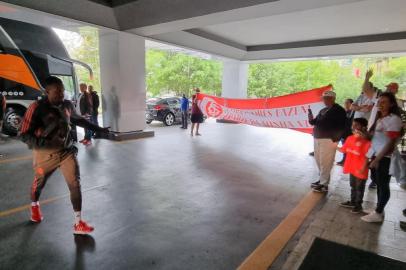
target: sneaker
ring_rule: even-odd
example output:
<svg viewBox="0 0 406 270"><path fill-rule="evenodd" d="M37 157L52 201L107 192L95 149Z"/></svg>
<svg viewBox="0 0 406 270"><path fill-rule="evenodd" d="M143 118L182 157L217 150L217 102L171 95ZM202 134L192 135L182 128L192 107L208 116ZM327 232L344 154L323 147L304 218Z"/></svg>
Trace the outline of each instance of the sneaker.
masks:
<svg viewBox="0 0 406 270"><path fill-rule="evenodd" d="M324 185L320 185L322 184L318 185L318 186L313 188L312 190L315 192L322 193L327 193L328 191L328 187Z"/></svg>
<svg viewBox="0 0 406 270"><path fill-rule="evenodd" d="M363 208L360 206L355 206L351 211L351 213L355 214L362 213L363 212Z"/></svg>
<svg viewBox="0 0 406 270"><path fill-rule="evenodd" d="M39 205L35 205L37 206L31 206L31 219L29 219L33 222L38 223L42 221L43 219L43 218Z"/></svg>
<svg viewBox="0 0 406 270"><path fill-rule="evenodd" d="M402 211L404 216L406 217L406 209L405 209Z"/></svg>
<svg viewBox="0 0 406 270"><path fill-rule="evenodd" d="M369 184L369 189L376 189L377 187L376 183L372 182Z"/></svg>
<svg viewBox="0 0 406 270"><path fill-rule="evenodd" d="M406 231L406 222L404 221L400 221L400 225L399 223L401 229L405 231Z"/></svg>
<svg viewBox="0 0 406 270"><path fill-rule="evenodd" d="M79 141L79 143L83 143L87 140L85 139L83 139Z"/></svg>
<svg viewBox="0 0 406 270"><path fill-rule="evenodd" d="M92 145L92 141L90 140L85 140L87 141L83 142L83 145L87 146Z"/></svg>
<svg viewBox="0 0 406 270"><path fill-rule="evenodd" d="M93 227L89 225L84 221L80 220L78 224L74 224L73 228L74 230L74 234L78 234L83 235L91 233L93 230L94 232L94 227Z"/></svg>
<svg viewBox="0 0 406 270"><path fill-rule="evenodd" d="M310 152L309 155L310 156L314 156L314 152Z"/></svg>
<svg viewBox="0 0 406 270"><path fill-rule="evenodd" d="M361 217L362 220L366 222L373 223L382 223L384 220L384 215L382 214L380 214L375 211L373 211L373 212L365 216Z"/></svg>
<svg viewBox="0 0 406 270"><path fill-rule="evenodd" d="M337 162L336 165L340 166L344 166L344 161L339 161L341 162Z"/></svg>
<svg viewBox="0 0 406 270"><path fill-rule="evenodd" d="M316 181L316 182L311 183L311 188L312 188L316 187L320 185L320 181Z"/></svg>
<svg viewBox="0 0 406 270"><path fill-rule="evenodd" d="M341 206L347 208L355 208L355 204L350 201L345 201L347 202L343 202L339 204Z"/></svg>

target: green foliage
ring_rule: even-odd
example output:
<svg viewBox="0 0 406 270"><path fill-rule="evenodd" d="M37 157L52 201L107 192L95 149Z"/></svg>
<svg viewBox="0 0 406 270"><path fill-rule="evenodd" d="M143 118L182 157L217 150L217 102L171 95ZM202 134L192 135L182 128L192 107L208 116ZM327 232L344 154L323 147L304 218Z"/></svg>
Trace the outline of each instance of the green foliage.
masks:
<svg viewBox="0 0 406 270"><path fill-rule="evenodd" d="M385 89L385 85L393 81L397 82L401 85L401 90L398 96L404 98L406 93L406 57L399 57L397 58L352 58L337 60L319 60L288 62L282 62L251 64L249 70L249 76L248 95L251 97L271 97L298 92L304 90L332 84L337 94L337 100L340 104L347 98L355 98L360 94L365 72L369 68L373 68L375 73L371 80L379 89ZM357 68L361 71L359 77L355 76Z"/></svg>
<svg viewBox="0 0 406 270"><path fill-rule="evenodd" d="M221 95L222 69L222 65L220 61L207 60L195 57L182 53L150 49L146 53L146 78L147 92L153 96L159 96L165 94L174 94L178 96L184 93L190 97L192 88L197 87L201 88L203 92L217 96Z"/></svg>
<svg viewBox="0 0 406 270"><path fill-rule="evenodd" d="M99 37L97 28L89 27L82 27L79 29L79 33L82 39L81 45L77 47L75 46L67 46L71 58L78 60L87 64L92 68L94 76L92 81L90 78L88 70L79 65L75 65L75 69L78 80L79 83L83 82L89 85L93 85L94 89L99 93L101 89L100 80L100 73L99 50Z"/></svg>

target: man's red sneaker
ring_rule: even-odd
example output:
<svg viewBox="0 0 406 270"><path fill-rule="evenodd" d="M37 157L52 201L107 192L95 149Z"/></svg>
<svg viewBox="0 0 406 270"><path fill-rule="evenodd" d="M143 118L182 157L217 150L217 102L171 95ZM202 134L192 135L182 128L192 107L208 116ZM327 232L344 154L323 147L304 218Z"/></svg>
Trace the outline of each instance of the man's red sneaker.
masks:
<svg viewBox="0 0 406 270"><path fill-rule="evenodd" d="M90 140L85 140L83 143L83 145L87 146L92 145L92 141Z"/></svg>
<svg viewBox="0 0 406 270"><path fill-rule="evenodd" d="M43 218L39 205L35 205L37 206L31 206L31 221L37 223L41 222L43 219Z"/></svg>
<svg viewBox="0 0 406 270"><path fill-rule="evenodd" d="M94 229L95 228L89 225L85 222L81 220L79 223L74 225L74 234L78 234L83 235L91 233Z"/></svg>
<svg viewBox="0 0 406 270"><path fill-rule="evenodd" d="M86 139L83 139L79 141L79 143L83 143Z"/></svg>

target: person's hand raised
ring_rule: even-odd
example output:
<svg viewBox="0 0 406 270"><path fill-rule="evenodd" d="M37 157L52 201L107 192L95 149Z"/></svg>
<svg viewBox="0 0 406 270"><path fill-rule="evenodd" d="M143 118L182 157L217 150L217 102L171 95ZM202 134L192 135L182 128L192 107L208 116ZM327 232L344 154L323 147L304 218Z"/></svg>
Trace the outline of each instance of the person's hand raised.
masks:
<svg viewBox="0 0 406 270"><path fill-rule="evenodd" d="M366 78L368 79L372 77L373 75L373 69L372 68L370 69L366 72Z"/></svg>

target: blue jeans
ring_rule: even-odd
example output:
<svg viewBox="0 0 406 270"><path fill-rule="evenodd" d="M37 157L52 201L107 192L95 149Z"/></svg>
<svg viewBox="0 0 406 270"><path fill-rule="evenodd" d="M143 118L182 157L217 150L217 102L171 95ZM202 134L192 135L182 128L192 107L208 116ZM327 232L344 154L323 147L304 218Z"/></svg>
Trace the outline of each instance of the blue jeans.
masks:
<svg viewBox="0 0 406 270"><path fill-rule="evenodd" d="M84 130L85 134L84 139L87 140L91 140L92 137L94 132L92 130L88 129L85 128ZM87 116L84 118L92 123L94 123L93 118L94 120L94 116Z"/></svg>
<svg viewBox="0 0 406 270"><path fill-rule="evenodd" d="M95 114L91 116L90 119L91 122L96 125L100 125L98 123L98 116L99 115Z"/></svg>
<svg viewBox="0 0 406 270"><path fill-rule="evenodd" d="M92 115L90 117L90 122L96 125L100 125L98 123L98 115L96 114ZM95 132L94 131L90 131L91 137L95 135Z"/></svg>

